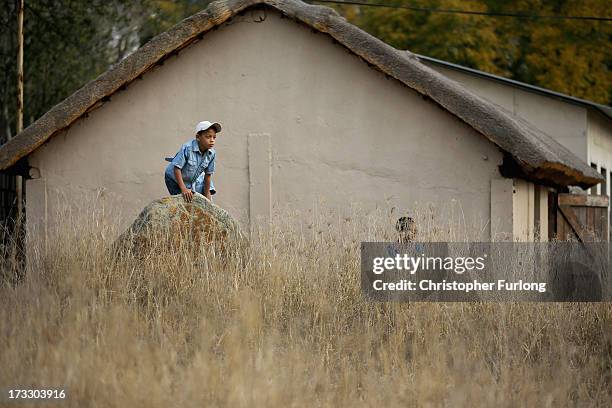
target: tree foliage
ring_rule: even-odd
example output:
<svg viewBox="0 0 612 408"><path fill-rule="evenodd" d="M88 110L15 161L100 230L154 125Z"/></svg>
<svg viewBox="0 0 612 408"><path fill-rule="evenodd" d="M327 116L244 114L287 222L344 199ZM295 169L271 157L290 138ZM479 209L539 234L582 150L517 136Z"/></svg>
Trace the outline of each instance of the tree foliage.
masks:
<svg viewBox="0 0 612 408"><path fill-rule="evenodd" d="M27 126L57 103L61 101L87 82L105 71L112 65L128 55L155 35L169 28L178 21L204 8L211 1L203 0L185 0L179 1L156 0L25 0L24 39L24 126ZM5 0L0 12L0 144L15 133L17 58L17 20L15 0Z"/></svg>
<svg viewBox="0 0 612 408"><path fill-rule="evenodd" d="M395 47L462 65L605 104L612 104L612 80L610 73L612 62L612 22L594 21L556 19L500 17L416 11L399 9L359 6L335 5L336 9L349 21ZM417 6L422 8L449 9L533 15L551 15L612 17L609 0L472 0L468 1L454 0L375 0L380 4Z"/></svg>
<svg viewBox="0 0 612 408"><path fill-rule="evenodd" d="M117 7L118 1L93 0L86 2L75 0L54 1L50 0L25 1L24 36L24 122L26 126L55 104L70 94L85 82L106 69L111 61L111 50L108 46L113 28L122 23L122 17ZM2 74L0 86L0 104L2 108L0 119L2 139L13 133L15 128L17 49L17 28L16 1L6 1L0 12L1 30L0 47Z"/></svg>
<svg viewBox="0 0 612 408"><path fill-rule="evenodd" d="M143 44L159 33L166 31L181 20L206 8L213 0L149 0L146 4L146 8L148 12L146 19L143 19L139 32L141 43Z"/></svg>

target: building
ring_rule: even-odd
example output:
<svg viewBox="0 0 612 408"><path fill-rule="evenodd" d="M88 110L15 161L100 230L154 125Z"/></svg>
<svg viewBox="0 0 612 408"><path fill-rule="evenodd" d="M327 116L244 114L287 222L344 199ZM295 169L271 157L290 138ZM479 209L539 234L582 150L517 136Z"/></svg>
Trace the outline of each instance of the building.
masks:
<svg viewBox="0 0 612 408"><path fill-rule="evenodd" d="M258 220L266 222L277 207L307 209L318 196L328 208L341 212L354 202L370 208L386 206L408 211L416 202L440 205L454 200L461 204L466 223L482 225L480 240L496 239L498 232L529 240L546 229L548 193L574 185L588 188L602 181L601 175L560 143L530 123L421 63L416 56L397 50L352 25L330 8L310 5L295 0L277 1L218 1L154 39L60 103L0 149L0 170L27 176L27 222L29 234L48 238L61 222L57 209L64 204L78 206L80 198L93 192L106 197L107 207L125 228L148 202L167 194L163 181L164 157L175 152L179 145L193 136L193 126L202 118L220 122L224 128L217 140L216 202L245 224Z"/></svg>
<svg viewBox="0 0 612 408"><path fill-rule="evenodd" d="M419 55L419 60L431 68L460 83L473 92L509 110L515 115L522 117L536 127L548 134L598 171L605 180L590 191L593 194L609 195L612 176L612 107L573 97L549 90L433 58Z"/></svg>

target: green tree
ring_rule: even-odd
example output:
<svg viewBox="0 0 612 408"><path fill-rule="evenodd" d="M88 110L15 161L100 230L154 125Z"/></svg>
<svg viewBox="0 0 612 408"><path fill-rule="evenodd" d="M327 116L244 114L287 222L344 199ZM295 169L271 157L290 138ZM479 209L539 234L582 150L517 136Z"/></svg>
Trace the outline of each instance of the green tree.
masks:
<svg viewBox="0 0 612 408"><path fill-rule="evenodd" d="M182 20L206 8L213 0L147 0L145 8L147 11L147 16L142 22L139 28L139 34L142 45L153 37L158 34L166 31Z"/></svg>
<svg viewBox="0 0 612 408"><path fill-rule="evenodd" d="M587 99L606 104L612 104L612 80L609 72L612 65L612 22L557 19L539 19L441 13L361 6L335 5L334 7L350 21L398 49L407 49L411 51ZM469 1L449 0L386 0L383 4L398 5L408 5L425 8L548 15L585 15L610 17L610 3L606 0L473 0Z"/></svg>
<svg viewBox="0 0 612 408"><path fill-rule="evenodd" d="M116 50L112 45L118 27L128 24L123 6L131 2L95 0L85 2L78 0L55 1L51 0L25 0L24 34L24 126L28 125L86 82L107 69L110 63L115 62ZM5 140L15 130L17 30L16 2L7 0L0 12L0 49L2 73L0 84L0 124L1 140Z"/></svg>
<svg viewBox="0 0 612 408"><path fill-rule="evenodd" d="M535 84L561 92L606 104L612 104L612 81L609 70L612 65L612 50L610 41L612 37L612 23L597 21L559 20L529 20L520 25L515 23L513 32L518 33L521 45L516 51L514 58L516 66L516 79ZM610 2L597 0L544 1L532 0L521 0L516 2L516 7L525 10L536 10L544 14L610 16Z"/></svg>
<svg viewBox="0 0 612 408"><path fill-rule="evenodd" d="M125 57L156 35L168 29L179 21L206 7L211 0L92 0L88 1L74 0L25 0L24 34L25 38L24 53L24 123L26 127L63 99ZM0 65L2 73L0 77L0 144L15 133L17 29L16 1L6 0L0 12Z"/></svg>

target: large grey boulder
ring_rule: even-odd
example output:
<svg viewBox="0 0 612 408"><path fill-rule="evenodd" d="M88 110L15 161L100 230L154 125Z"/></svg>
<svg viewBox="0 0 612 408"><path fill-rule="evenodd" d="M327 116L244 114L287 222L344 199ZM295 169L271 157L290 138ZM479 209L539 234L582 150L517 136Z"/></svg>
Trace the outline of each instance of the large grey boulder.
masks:
<svg viewBox="0 0 612 408"><path fill-rule="evenodd" d="M180 194L161 198L150 203L144 208L133 223L118 239L116 243L123 249L127 249L138 252L151 248L168 247L174 249L203 249L212 245L223 251L242 248L246 243L246 239L236 221L222 208L216 205L199 193L194 193L192 203L187 203Z"/></svg>

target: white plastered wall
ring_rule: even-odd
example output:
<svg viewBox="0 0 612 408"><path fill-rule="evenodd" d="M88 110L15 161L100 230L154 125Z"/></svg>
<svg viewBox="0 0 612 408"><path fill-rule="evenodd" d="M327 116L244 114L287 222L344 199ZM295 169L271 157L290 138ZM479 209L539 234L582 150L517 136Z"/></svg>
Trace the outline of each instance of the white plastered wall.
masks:
<svg viewBox="0 0 612 408"><path fill-rule="evenodd" d="M589 110L588 115L588 160L589 164L595 164L599 172L605 169L606 186L599 185L593 188L599 194L605 191L606 195L610 195L610 172L612 172L612 121L601 113L594 110Z"/></svg>
<svg viewBox="0 0 612 408"><path fill-rule="evenodd" d="M548 241L548 188L520 179L506 179L501 178L492 180L491 212L492 216L491 223L491 241L506 241L531 242L535 241L544 242Z"/></svg>
<svg viewBox="0 0 612 408"><path fill-rule="evenodd" d="M601 194L611 196L611 191L612 185L611 181L612 175L612 120L606 117L600 112L590 109L588 113L588 153L589 159L588 161L606 180L588 191L592 194ZM610 207L608 207L608 218L610 221Z"/></svg>
<svg viewBox="0 0 612 408"><path fill-rule="evenodd" d="M544 241L548 241L548 191L546 187L540 186L524 180L516 179L513 182L513 236L515 241L523 242Z"/></svg>
<svg viewBox="0 0 612 408"><path fill-rule="evenodd" d="M582 159L587 161L587 108L547 96L528 91L487 78L452 69L442 67L434 63L426 63L433 69L460 83L475 93L505 108L514 114L523 118L552 137Z"/></svg>

